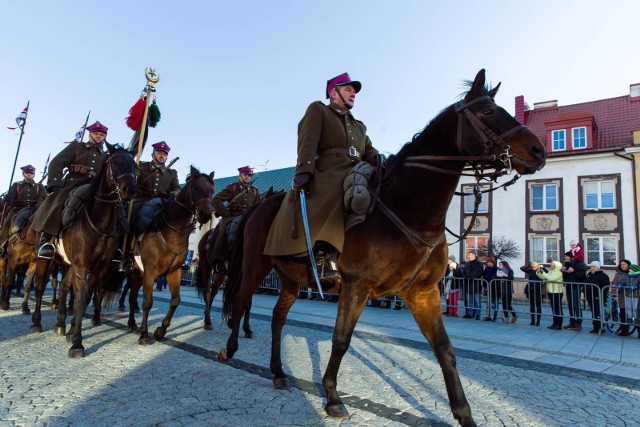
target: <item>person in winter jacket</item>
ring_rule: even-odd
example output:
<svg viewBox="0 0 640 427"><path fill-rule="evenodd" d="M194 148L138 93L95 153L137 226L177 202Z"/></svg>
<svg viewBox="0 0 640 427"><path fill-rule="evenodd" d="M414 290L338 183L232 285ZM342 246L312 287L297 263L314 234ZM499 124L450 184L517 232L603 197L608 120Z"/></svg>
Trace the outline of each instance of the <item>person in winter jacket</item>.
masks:
<svg viewBox="0 0 640 427"><path fill-rule="evenodd" d="M466 313L463 318L480 320L481 306L481 297L482 281L483 267L481 263L478 259L475 251L469 251L467 255L467 262L464 268L463 273L466 289L468 306L466 308Z"/></svg>
<svg viewBox="0 0 640 427"><path fill-rule="evenodd" d="M498 281L494 281L498 269L496 265L496 261L494 257L487 258L485 267L483 273L483 278L489 286L488 302L489 306L488 314L484 321L496 321L498 305L498 300L500 297L500 287ZM491 316L491 311L493 311L493 316Z"/></svg>
<svg viewBox="0 0 640 427"><path fill-rule="evenodd" d="M563 314L562 306L563 288L563 275L561 270L564 266L558 261L551 260L549 270L546 274L540 266L536 274L539 279L547 281L546 285L553 313L553 320L552 325L548 327L548 329L557 330L562 330Z"/></svg>
<svg viewBox="0 0 640 427"><path fill-rule="evenodd" d="M530 305L531 320L530 325L533 326L540 326L540 321L542 310L543 290L546 295L546 288L544 282L539 279L536 273L542 268L542 272L546 273L549 271L545 268L541 266L537 262L533 262L519 268L520 270L527 274L528 282L526 292Z"/></svg>
<svg viewBox="0 0 640 427"><path fill-rule="evenodd" d="M609 276L600 269L601 265L599 261L593 261L590 265L590 270L585 280L585 290L586 298L592 313L593 322L592 320L593 329L589 333L599 333L601 326L600 299L600 295L608 289L610 282Z"/></svg>
<svg viewBox="0 0 640 427"><path fill-rule="evenodd" d="M498 270L496 274L499 280L500 278L501 300L504 316L504 323L509 322L509 312L512 316L511 323L515 323L518 317L512 306L513 288L514 273L507 261L499 261Z"/></svg>

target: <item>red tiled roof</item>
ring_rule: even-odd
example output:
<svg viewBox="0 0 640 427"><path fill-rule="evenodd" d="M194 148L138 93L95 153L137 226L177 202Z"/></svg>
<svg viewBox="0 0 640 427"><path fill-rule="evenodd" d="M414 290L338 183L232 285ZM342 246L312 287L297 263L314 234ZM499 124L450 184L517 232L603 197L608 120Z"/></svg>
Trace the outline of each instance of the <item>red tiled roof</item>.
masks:
<svg viewBox="0 0 640 427"><path fill-rule="evenodd" d="M640 100L637 96L632 99L629 95L618 97L565 106L547 107L525 111L525 125L546 145L547 136L545 123L564 118L586 114L593 115L597 129L592 150L599 150L632 146L633 144L632 130L640 130Z"/></svg>

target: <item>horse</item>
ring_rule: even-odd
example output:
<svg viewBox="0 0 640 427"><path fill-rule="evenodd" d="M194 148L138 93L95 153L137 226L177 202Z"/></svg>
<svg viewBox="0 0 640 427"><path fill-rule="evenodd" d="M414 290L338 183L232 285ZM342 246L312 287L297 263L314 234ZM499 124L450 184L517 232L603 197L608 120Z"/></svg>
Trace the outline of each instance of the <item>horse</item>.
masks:
<svg viewBox="0 0 640 427"><path fill-rule="evenodd" d="M531 174L542 168L546 161L546 150L535 135L495 103L494 98L500 85L492 89L485 87L485 70L479 71L462 100L446 108L396 154L383 161L379 157L376 179L381 179L378 196L367 220L346 231L344 246L337 265L341 274L340 295L330 358L322 381L327 400L325 410L332 417L347 417L348 413L337 391L337 375L343 357L348 349L353 332L367 300L393 294L398 295L409 308L423 334L428 340L441 367L453 416L464 426L476 426L457 371L454 351L444 327L437 284L445 270L447 255L445 228L446 213L462 174L472 174L478 180L492 180L515 169L518 174ZM282 367L281 352L282 331L289 310L295 301L300 284L316 288L315 282L309 282L308 266L291 257L271 257L263 254L269 229L284 197L271 197L247 214L240 238L244 242L235 247L234 263L229 270L230 281L225 288L223 312L232 319L232 331L225 347L218 352L218 360L225 363L238 349L238 334L240 314L254 291L267 273L274 267L281 280L281 293L273 311L270 367L275 389L288 389L288 379Z"/></svg>
<svg viewBox="0 0 640 427"><path fill-rule="evenodd" d="M0 258L0 278L1 282L0 307L3 310L9 310L10 306L10 293L15 283L16 270L20 267L27 266L35 259L34 246L36 243L36 233L27 225L20 230L16 235L14 244L8 244L6 257ZM29 309L23 303L23 313L29 314ZM30 277L27 273L27 290L29 287ZM25 291L25 297L24 301L26 302L28 298L28 291Z"/></svg>
<svg viewBox="0 0 640 427"><path fill-rule="evenodd" d="M215 246L215 241L219 238L218 227L209 230L203 235L198 244L198 254L200 254L200 260L196 268L194 275L194 283L199 297L203 299L205 303L204 320L204 330L212 330L212 324L210 315L211 305L217 294L220 287L224 282L227 274L214 272L214 261L207 250L207 246L211 247ZM250 314L252 301L250 299L244 311L244 319L242 327L246 338L253 338L254 334L250 327ZM265 194L261 196L258 202L270 197L274 194L273 185ZM213 284L211 278L213 272Z"/></svg>
<svg viewBox="0 0 640 427"><path fill-rule="evenodd" d="M58 335L65 335L66 323L66 305L64 301L66 289L72 287L74 295L73 317L67 339L72 345L68 352L69 358L84 358L81 329L83 317L90 298L113 271L111 265L118 248L119 221L122 217L124 201L132 200L138 190L136 177L137 167L132 153L124 149L107 144L109 153L100 172L89 185L87 193L93 196L87 202L73 224L59 233L58 247L66 256L64 262L59 250L54 260L40 259L35 260L36 294L36 302L30 332L42 332L41 317L42 296L49 276L51 262L63 262L70 266L63 279L60 296L63 303L59 304L57 321L53 331Z"/></svg>
<svg viewBox="0 0 640 427"><path fill-rule="evenodd" d="M202 224L211 220L212 214L211 199L214 191L213 172L209 175L203 174L192 166L185 185L173 200L169 201L162 211L162 216L154 231L146 232L138 244L141 264L138 269L131 272L133 279L129 301L130 313L128 323L128 332L140 331L139 344L144 345L153 343L148 333L148 316L153 304L153 282L161 275L166 275L168 287L171 293L170 307L161 325L154 331L154 339L159 340L163 339L170 324L172 317L180 302L181 267L184 263L187 255L189 236L193 230L196 219ZM142 305L143 317L139 330L135 320L135 308L140 286L143 286L143 301Z"/></svg>

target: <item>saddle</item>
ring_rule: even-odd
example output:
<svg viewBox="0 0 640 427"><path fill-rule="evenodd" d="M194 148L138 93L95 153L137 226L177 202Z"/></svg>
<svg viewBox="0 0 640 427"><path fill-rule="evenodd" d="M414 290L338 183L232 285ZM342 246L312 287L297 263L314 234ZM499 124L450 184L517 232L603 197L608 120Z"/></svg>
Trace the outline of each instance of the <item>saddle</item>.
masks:
<svg viewBox="0 0 640 427"><path fill-rule="evenodd" d="M239 215L232 218L225 227L220 227L220 223L209 236L205 247L207 259L211 262L214 262L215 258L216 241L221 238L224 239L223 246L229 251L235 242L237 241L239 229L239 225L243 215Z"/></svg>
<svg viewBox="0 0 640 427"><path fill-rule="evenodd" d="M85 203L91 196L90 190L91 184L85 184L76 188L70 192L69 197L65 202L62 219L62 227L65 228L71 226L77 218L80 213L85 207Z"/></svg>

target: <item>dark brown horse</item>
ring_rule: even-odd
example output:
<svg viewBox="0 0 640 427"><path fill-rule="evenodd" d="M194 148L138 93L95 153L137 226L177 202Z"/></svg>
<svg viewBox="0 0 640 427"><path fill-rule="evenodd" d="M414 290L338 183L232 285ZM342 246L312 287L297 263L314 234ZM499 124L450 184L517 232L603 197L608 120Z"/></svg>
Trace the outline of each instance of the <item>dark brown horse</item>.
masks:
<svg viewBox="0 0 640 427"><path fill-rule="evenodd" d="M376 207L366 221L347 231L343 251L338 261L342 281L331 354L323 380L327 401L325 409L330 416L345 417L348 413L337 391L337 375L343 357L348 349L355 326L367 300L394 294L402 298L412 313L421 331L430 343L442 370L453 415L464 427L475 425L458 373L453 348L444 327L437 284L445 270L447 255L445 228L446 213L466 164L479 179L498 177L500 172L515 169L518 173L531 174L545 166L546 150L536 137L493 101L499 86L489 91L485 86L485 72L481 69L463 100L445 109L395 155L384 162L382 170L382 185ZM287 377L282 368L281 353L282 330L289 310L295 300L300 284L316 288L314 283L309 283L307 266L290 257L270 257L262 254L270 226L279 208L282 197L273 197L266 200L248 215L243 231L243 255L233 257L242 260L241 265L230 267L230 279L224 293L224 313L233 319L233 330L225 348L218 353L218 360L225 361L237 352L240 313L258 285L273 267L281 278L281 293L273 312L272 327L272 345L270 366L276 388L288 388Z"/></svg>
<svg viewBox="0 0 640 427"><path fill-rule="evenodd" d="M153 304L153 283L161 274L166 276L168 288L171 293L170 307L161 325L154 332L155 340L161 340L165 335L173 315L180 302L181 268L187 256L189 236L193 230L195 222L206 223L211 219L212 213L211 199L214 191L213 172L209 175L201 174L196 168L192 167L185 185L173 200L169 201L163 211L161 220L156 225L156 230L145 233L138 245L143 272L136 270L130 273L134 279L129 299L130 314L128 324L130 332L138 330L135 320L135 308L140 286L143 285L143 317L141 322L139 343L144 345L153 343L148 333L148 316Z"/></svg>
<svg viewBox="0 0 640 427"><path fill-rule="evenodd" d="M203 298L205 303L204 320L204 330L212 330L212 326L210 314L212 303L216 296L220 287L225 282L226 274L214 272L214 260L207 247L211 248L215 246L215 242L219 237L219 227L215 227L204 234L200 240L198 246L199 261L194 274L194 284L197 290L199 297ZM247 303L244 313L244 319L242 327L246 338L253 338L254 334L250 327L250 315L252 300ZM263 194L258 202L270 197L275 193L272 186L265 194ZM229 326L232 323L228 322Z"/></svg>
<svg viewBox="0 0 640 427"><path fill-rule="evenodd" d="M36 242L36 233L32 230L30 226L25 226L15 237L15 242L8 244L6 257L0 258L0 277L1 285L0 308L7 311L10 307L10 292L14 285L15 281L16 272L19 267L28 265L35 257L34 246ZM34 269L30 269L31 274L27 274L27 288L30 288L30 281ZM27 306L23 305L23 312L29 315L29 310ZM24 301L26 302L28 297L28 292L27 290Z"/></svg>
<svg viewBox="0 0 640 427"><path fill-rule="evenodd" d="M119 220L123 207L123 202L131 199L135 196L137 189L135 160L129 151L108 145L109 154L100 173L90 185L88 193L92 195L74 223L60 232L58 246L66 255L64 262L70 267L63 279L61 299L67 284L72 287L74 295L74 313L67 339L73 344L69 351L69 356L75 358L84 357L81 329L82 321L90 298L113 272L112 261L118 249ZM63 262L59 252L55 261L39 259L35 261L36 267L36 305L32 319L33 323L30 332L42 332L41 311L42 296L49 276L51 262ZM64 335L66 327L66 304L62 303L59 307L58 320L54 330L59 335Z"/></svg>

